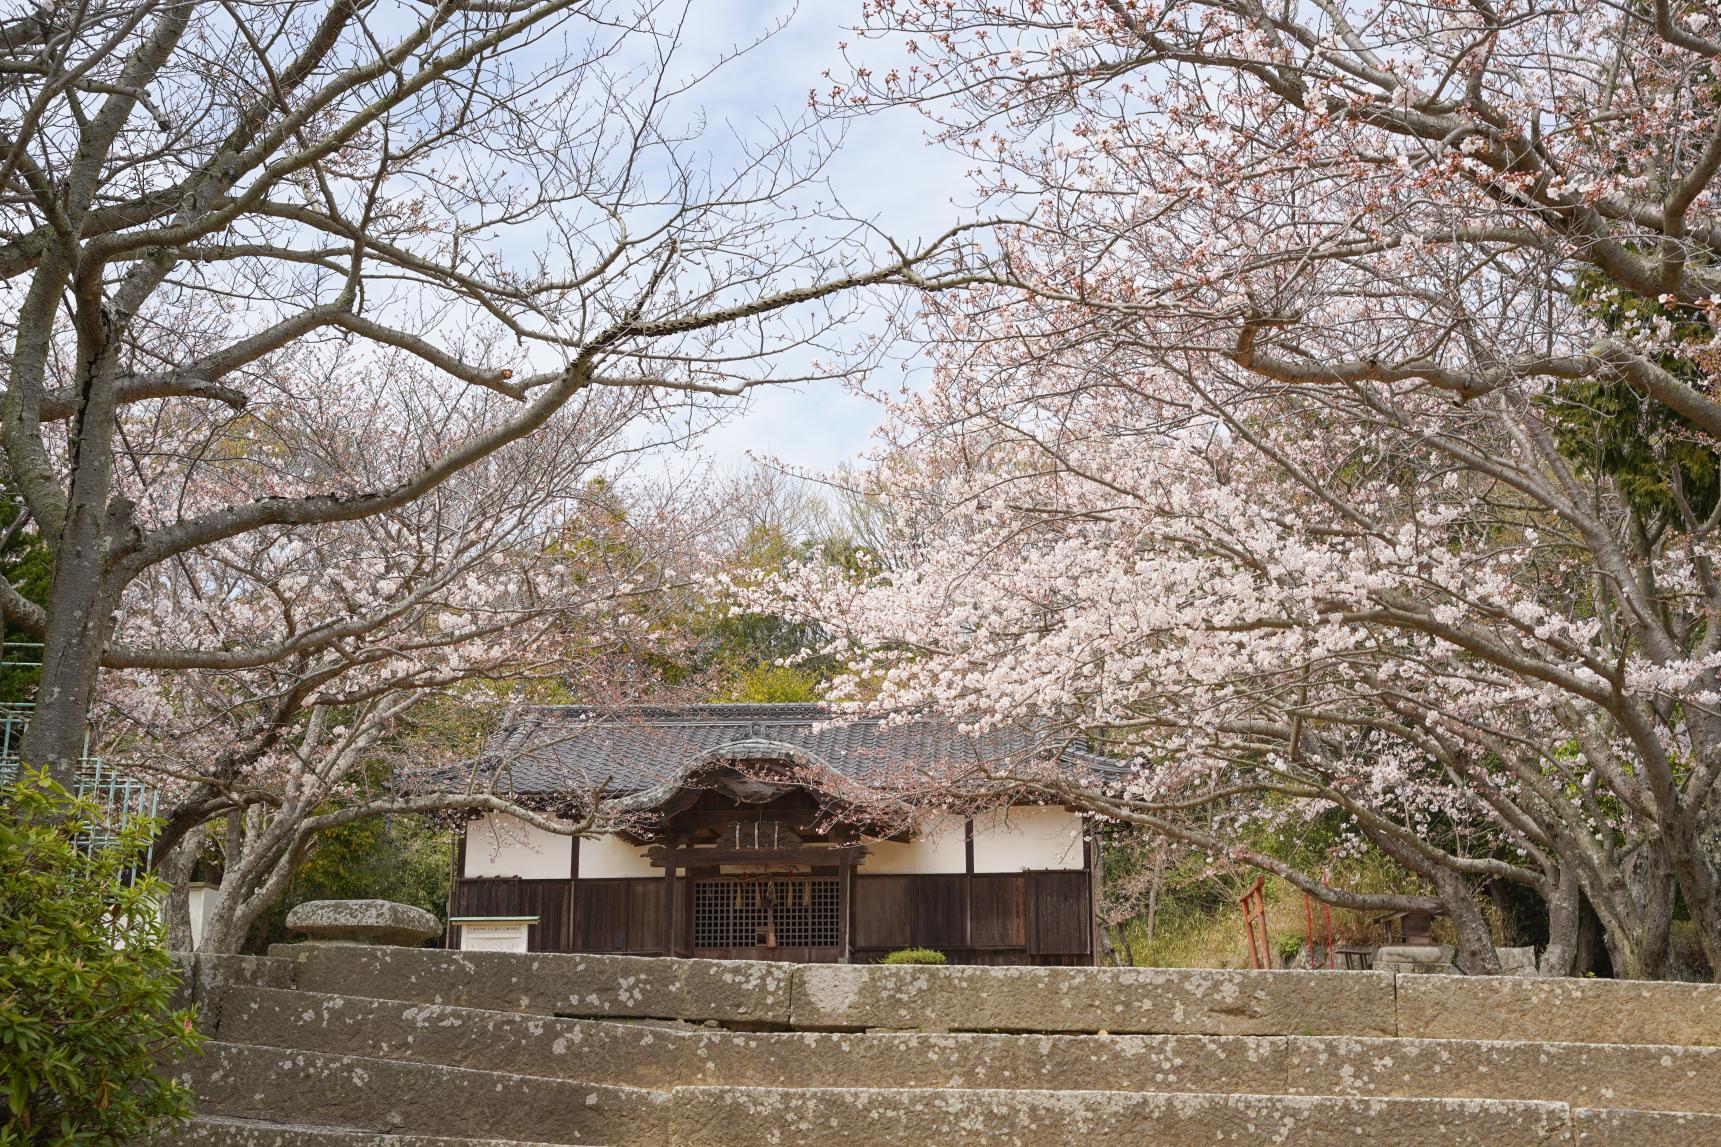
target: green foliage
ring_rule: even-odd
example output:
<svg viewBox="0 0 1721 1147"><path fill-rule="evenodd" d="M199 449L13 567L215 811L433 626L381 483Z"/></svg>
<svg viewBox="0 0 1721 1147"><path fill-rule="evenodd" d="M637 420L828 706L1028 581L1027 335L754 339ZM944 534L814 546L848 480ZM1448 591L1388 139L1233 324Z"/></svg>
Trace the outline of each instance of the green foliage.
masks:
<svg viewBox="0 0 1721 1147"><path fill-rule="evenodd" d="M39 535L32 531L19 531L8 535L0 546L0 574L27 600L39 605L46 605L52 576L52 558ZM0 617L0 659L10 664L0 665L0 704L16 704L32 701L39 676L39 655L33 635L7 628L4 617ZM7 474L0 469L0 535L4 535L23 511Z"/></svg>
<svg viewBox="0 0 1721 1147"><path fill-rule="evenodd" d="M99 829L100 810L88 801L74 800L41 772L30 771L0 791L0 1073L7 1107L0 1145L111 1144L143 1139L165 1122L190 1115L190 1096L184 1088L159 1074L160 1066L198 1048L192 1012L170 1010L178 973L168 953L158 906L163 887L153 879L126 880L148 834L147 823L130 824L114 845L86 853L78 841Z"/></svg>
<svg viewBox="0 0 1721 1147"><path fill-rule="evenodd" d="M712 699L717 701L755 704L816 702L822 699L820 674L802 667L760 664L739 671L737 676Z"/></svg>
<svg viewBox="0 0 1721 1147"><path fill-rule="evenodd" d="M1671 977L1692 982L1710 982L1714 980L1713 970L1702 946L1701 936L1696 924L1689 920L1675 920L1671 925L1669 947Z"/></svg>
<svg viewBox="0 0 1721 1147"><path fill-rule="evenodd" d="M1181 846L1172 846L1160 875L1154 924L1150 940L1146 914L1147 886L1140 852L1130 849L1132 829L1118 825L1103 839L1105 891L1109 919L1118 920L1134 901L1134 912L1112 928L1113 942L1119 956L1142 966L1177 967L1249 967L1238 899L1260 873L1249 866ZM1427 893L1426 887L1380 851L1368 847L1355 854L1340 846L1343 817L1333 813L1280 828L1254 827L1244 832L1242 842L1253 849L1310 872L1327 875L1335 886L1366 893ZM1281 962L1295 955L1308 935L1304 894L1284 880L1269 878L1264 887L1270 945ZM1374 913L1331 909L1333 936L1338 943L1378 941L1379 929L1370 922ZM1317 938L1324 939L1327 915L1317 903L1315 907Z"/></svg>
<svg viewBox="0 0 1721 1147"><path fill-rule="evenodd" d="M771 615L736 610L732 599L721 595L694 601L675 623L689 639L687 651L677 661L654 660L650 667L671 687L702 680L710 682L708 699L719 702L754 703L802 703L823 700L823 685L839 667L833 658L807 655L827 637L818 627ZM794 563L814 558L834 562L831 541L794 541L776 525L757 525L749 529L725 563L728 574L741 584L770 576Z"/></svg>
<svg viewBox="0 0 1721 1147"><path fill-rule="evenodd" d="M1661 403L1648 400L1620 380L1584 380L1559 384L1542 403L1561 451L1588 472L1609 477L1643 522L1664 524L1680 520L1676 494L1681 496L1699 521L1707 517L1721 499L1721 474L1714 446L1698 426ZM1666 305L1610 287L1597 273L1581 281L1575 294L1612 330L1691 347L1707 347L1715 333L1700 309ZM1713 389L1712 381L1695 361L1669 352L1656 356L1657 365L1703 393Z"/></svg>
<svg viewBox="0 0 1721 1147"><path fill-rule="evenodd" d="M947 956L939 951L926 948L910 947L890 952L878 962L885 965L909 965L940 966L948 964Z"/></svg>
<svg viewBox="0 0 1721 1147"><path fill-rule="evenodd" d="M304 863L294 875L289 890L253 928L251 949L264 952L269 944L293 939L285 927L285 915L295 905L310 900L379 898L423 908L441 919L446 916L452 848L449 830L429 818L411 815L363 819L320 833Z"/></svg>

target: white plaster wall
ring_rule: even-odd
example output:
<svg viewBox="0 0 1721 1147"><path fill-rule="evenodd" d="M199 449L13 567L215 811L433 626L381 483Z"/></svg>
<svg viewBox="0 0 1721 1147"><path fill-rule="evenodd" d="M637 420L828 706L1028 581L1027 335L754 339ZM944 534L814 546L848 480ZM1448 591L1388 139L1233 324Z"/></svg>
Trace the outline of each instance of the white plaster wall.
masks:
<svg viewBox="0 0 1721 1147"><path fill-rule="evenodd" d="M464 877L514 876L529 879L566 879L570 875L573 837L551 833L502 814L489 814L467 826Z"/></svg>
<svg viewBox="0 0 1721 1147"><path fill-rule="evenodd" d="M870 851L855 871L865 874L899 874L964 873L966 869L965 820L959 817L940 815L927 824L924 834L906 843L886 840L863 840Z"/></svg>
<svg viewBox="0 0 1721 1147"><path fill-rule="evenodd" d="M992 873L1017 872L1026 869L1080 869L1084 867L1083 828L1080 815L1055 806L1014 806L986 812L975 818L975 872Z"/></svg>
<svg viewBox="0 0 1721 1147"><path fill-rule="evenodd" d="M190 886L188 893L188 905L193 949L200 948L206 923L217 901L219 894L219 887L201 883L195 883Z"/></svg>
<svg viewBox="0 0 1721 1147"><path fill-rule="evenodd" d="M664 870L652 867L645 848L632 845L611 833L579 840L579 879L594 879L634 877L663 877Z"/></svg>

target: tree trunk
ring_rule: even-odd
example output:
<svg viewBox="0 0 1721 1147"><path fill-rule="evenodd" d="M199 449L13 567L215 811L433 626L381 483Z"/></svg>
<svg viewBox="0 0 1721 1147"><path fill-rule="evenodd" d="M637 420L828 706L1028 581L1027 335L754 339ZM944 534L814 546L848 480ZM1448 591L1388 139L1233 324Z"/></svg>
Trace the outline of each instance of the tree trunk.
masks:
<svg viewBox="0 0 1721 1147"><path fill-rule="evenodd" d="M186 839L158 864L159 874L167 884L168 891L163 904L163 919L167 934L167 947L173 952L191 952L194 946L189 900L189 881L195 870L199 851L194 840Z"/></svg>
<svg viewBox="0 0 1721 1147"><path fill-rule="evenodd" d="M1120 966L1133 966L1135 962L1132 946L1129 937L1129 921L1125 920L1113 926L1115 937L1114 950L1119 956Z"/></svg>
<svg viewBox="0 0 1721 1147"><path fill-rule="evenodd" d="M1603 940L1605 933L1601 920L1587 899L1580 896L1578 910L1578 923L1572 969L1573 976L1585 976L1593 973L1600 953L1605 947Z"/></svg>
<svg viewBox="0 0 1721 1147"><path fill-rule="evenodd" d="M48 538L54 557L44 637L43 660L34 710L19 749L23 761L47 769L60 784L72 789L84 755L88 715L118 598L108 573L118 540L132 528L130 504L114 497L112 444L116 419L114 388L118 338L97 287L93 294L82 290L77 304L78 354L85 366L80 372L78 409L71 428L69 481L63 521L56 537Z"/></svg>
<svg viewBox="0 0 1721 1147"><path fill-rule="evenodd" d="M1569 868L1562 867L1551 891L1546 897L1549 919L1549 941L1539 963L1540 974L1547 977L1567 977L1575 974L1574 966L1578 955L1580 930L1583 923L1583 898L1576 878Z"/></svg>
<svg viewBox="0 0 1721 1147"><path fill-rule="evenodd" d="M1439 867L1432 869L1431 878L1454 926L1456 937L1456 964L1466 975L1499 975L1501 967L1488 923L1462 876Z"/></svg>
<svg viewBox="0 0 1721 1147"><path fill-rule="evenodd" d="M1154 942L1157 909L1161 888L1165 854L1166 842L1161 841L1156 849L1153 874L1149 890L1145 929L1145 941L1149 946Z"/></svg>
<svg viewBox="0 0 1721 1147"><path fill-rule="evenodd" d="M1676 885L1669 858L1658 846L1646 845L1625 865L1620 877L1599 897L1589 897L1603 927L1603 939L1615 977L1626 979L1664 979L1667 973L1669 937L1676 900Z"/></svg>

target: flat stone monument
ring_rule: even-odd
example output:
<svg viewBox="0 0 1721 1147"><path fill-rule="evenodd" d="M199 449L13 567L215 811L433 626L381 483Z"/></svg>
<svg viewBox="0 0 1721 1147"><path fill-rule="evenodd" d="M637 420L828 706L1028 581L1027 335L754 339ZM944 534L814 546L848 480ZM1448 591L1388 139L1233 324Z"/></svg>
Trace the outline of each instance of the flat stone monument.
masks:
<svg viewBox="0 0 1721 1147"><path fill-rule="evenodd" d="M381 945L411 947L442 933L444 927L431 913L412 906L379 899L361 900L324 900L301 903L288 912L286 923L289 930L306 934L311 942L322 943Z"/></svg>
<svg viewBox="0 0 1721 1147"><path fill-rule="evenodd" d="M1501 964L1502 974L1510 976L1535 977L1539 975L1535 947L1500 947L1495 950Z"/></svg>
<svg viewBox="0 0 1721 1147"><path fill-rule="evenodd" d="M1375 971L1389 971L1397 973L1455 975L1460 973L1452 961L1455 949L1445 945L1391 945L1379 948L1375 955L1373 966Z"/></svg>

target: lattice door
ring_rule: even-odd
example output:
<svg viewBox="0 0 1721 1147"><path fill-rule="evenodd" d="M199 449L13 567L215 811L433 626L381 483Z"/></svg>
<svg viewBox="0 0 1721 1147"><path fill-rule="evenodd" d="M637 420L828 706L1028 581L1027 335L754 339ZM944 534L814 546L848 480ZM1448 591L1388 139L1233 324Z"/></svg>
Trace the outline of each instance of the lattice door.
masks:
<svg viewBox="0 0 1721 1147"><path fill-rule="evenodd" d="M789 876L724 878L694 881L694 948L721 949L783 947L834 947L839 944L840 920L839 881L832 877Z"/></svg>

